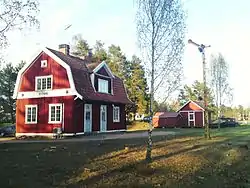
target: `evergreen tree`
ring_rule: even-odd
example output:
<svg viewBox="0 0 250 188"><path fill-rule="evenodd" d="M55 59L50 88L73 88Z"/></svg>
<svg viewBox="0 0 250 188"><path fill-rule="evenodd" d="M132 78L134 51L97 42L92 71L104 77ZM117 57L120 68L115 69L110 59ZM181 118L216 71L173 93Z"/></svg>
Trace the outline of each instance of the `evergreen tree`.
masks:
<svg viewBox="0 0 250 188"><path fill-rule="evenodd" d="M15 101L12 97L13 94L16 81L17 75L20 69L24 66L25 62L21 61L23 62L20 63L16 66L14 66L10 63L6 64L0 71L0 96L1 106L3 113L0 121L7 120L7 121L11 121L13 124L15 121Z"/></svg>

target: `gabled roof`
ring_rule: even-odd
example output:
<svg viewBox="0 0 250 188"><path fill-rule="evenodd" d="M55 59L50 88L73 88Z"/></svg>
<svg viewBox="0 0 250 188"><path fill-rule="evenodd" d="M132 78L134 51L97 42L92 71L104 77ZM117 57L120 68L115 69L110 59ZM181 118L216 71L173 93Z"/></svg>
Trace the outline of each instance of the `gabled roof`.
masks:
<svg viewBox="0 0 250 188"><path fill-rule="evenodd" d="M59 63L63 65L64 68L66 68L70 83L71 87L76 91L76 94L80 99L92 101L103 101L113 103L118 103L129 104L132 102L128 98L124 85L122 80L116 76L112 77L113 89L113 94L109 94L101 93L96 92L92 84L90 76L94 73L92 68L88 67L89 61L70 55L66 55L63 53L46 47L43 51L53 59ZM34 61L34 58L33 61L28 64L19 72L18 76L20 81L21 75ZM13 97L16 97L19 84L16 84L15 91ZM103 66L107 66L106 63L102 63Z"/></svg>
<svg viewBox="0 0 250 188"><path fill-rule="evenodd" d="M182 107L181 106L177 112L181 111L182 109L190 103L192 103L202 110L203 111L205 111L203 107L199 104L198 103L191 100L187 101Z"/></svg>

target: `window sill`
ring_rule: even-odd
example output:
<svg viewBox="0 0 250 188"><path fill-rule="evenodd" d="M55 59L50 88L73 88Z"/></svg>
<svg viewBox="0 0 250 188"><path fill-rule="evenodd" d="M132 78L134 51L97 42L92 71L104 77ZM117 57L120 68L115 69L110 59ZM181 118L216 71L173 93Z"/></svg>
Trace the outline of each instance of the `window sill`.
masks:
<svg viewBox="0 0 250 188"><path fill-rule="evenodd" d="M37 122L25 122L25 124L37 124Z"/></svg>
<svg viewBox="0 0 250 188"><path fill-rule="evenodd" d="M47 123L52 124L61 124L63 122L59 121L54 121L52 122L50 121Z"/></svg>
<svg viewBox="0 0 250 188"><path fill-rule="evenodd" d="M98 91L98 93L105 94L113 95L110 93L106 92L102 92Z"/></svg>
<svg viewBox="0 0 250 188"><path fill-rule="evenodd" d="M120 123L120 121L114 121L113 119L113 123Z"/></svg>

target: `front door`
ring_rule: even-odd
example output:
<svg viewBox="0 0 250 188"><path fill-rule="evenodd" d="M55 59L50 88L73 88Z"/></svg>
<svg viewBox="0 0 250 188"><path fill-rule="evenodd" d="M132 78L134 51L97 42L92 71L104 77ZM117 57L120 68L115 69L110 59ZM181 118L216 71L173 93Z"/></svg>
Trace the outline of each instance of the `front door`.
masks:
<svg viewBox="0 0 250 188"><path fill-rule="evenodd" d="M107 129L107 106L105 105L101 105L100 108L100 132L105 132Z"/></svg>
<svg viewBox="0 0 250 188"><path fill-rule="evenodd" d="M84 107L84 132L92 132L92 105L90 104L85 104Z"/></svg>

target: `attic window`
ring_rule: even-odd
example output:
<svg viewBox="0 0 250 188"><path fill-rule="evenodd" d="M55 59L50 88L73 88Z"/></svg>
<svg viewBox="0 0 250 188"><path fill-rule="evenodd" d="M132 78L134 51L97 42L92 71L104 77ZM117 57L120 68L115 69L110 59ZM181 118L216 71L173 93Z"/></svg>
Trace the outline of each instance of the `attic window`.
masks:
<svg viewBox="0 0 250 188"><path fill-rule="evenodd" d="M100 79L99 77L98 82L98 92L105 93L109 93L108 90L108 82L109 84L108 80Z"/></svg>
<svg viewBox="0 0 250 188"><path fill-rule="evenodd" d="M41 68L43 68L47 67L47 60L42 60L41 63Z"/></svg>

